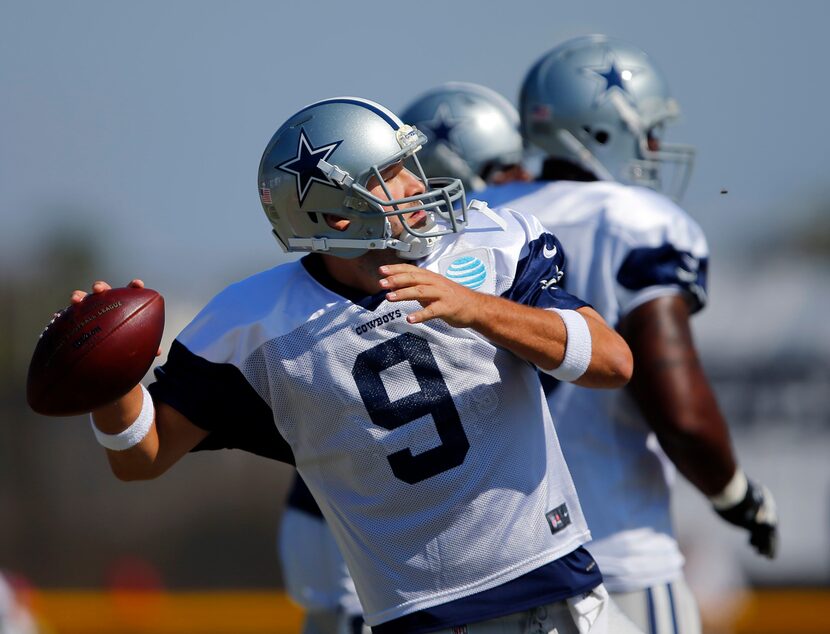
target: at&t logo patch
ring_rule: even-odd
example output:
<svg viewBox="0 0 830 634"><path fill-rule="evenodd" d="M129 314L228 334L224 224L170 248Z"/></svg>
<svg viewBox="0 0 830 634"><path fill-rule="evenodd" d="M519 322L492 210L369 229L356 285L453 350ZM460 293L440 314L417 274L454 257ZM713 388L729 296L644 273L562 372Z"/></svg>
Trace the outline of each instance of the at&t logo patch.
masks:
<svg viewBox="0 0 830 634"><path fill-rule="evenodd" d="M470 289L491 294L495 292L495 277L493 273L492 257L488 249L476 249L463 253L457 253L442 259L440 263L440 269L442 274L449 279Z"/></svg>
<svg viewBox="0 0 830 634"><path fill-rule="evenodd" d="M448 268L445 274L446 277L462 285L475 290L482 286L486 278L487 274L486 268L481 260L472 256L463 256L453 261Z"/></svg>

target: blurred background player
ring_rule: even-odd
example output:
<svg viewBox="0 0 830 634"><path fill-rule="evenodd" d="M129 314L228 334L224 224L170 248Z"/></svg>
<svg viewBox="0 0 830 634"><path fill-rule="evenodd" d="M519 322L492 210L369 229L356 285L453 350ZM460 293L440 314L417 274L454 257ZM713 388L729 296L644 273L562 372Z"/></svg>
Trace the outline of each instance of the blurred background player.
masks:
<svg viewBox="0 0 830 634"><path fill-rule="evenodd" d="M20 601L14 588L4 575L0 572L0 634L37 634L39 630L33 617L25 605Z"/></svg>
<svg viewBox="0 0 830 634"><path fill-rule="evenodd" d="M370 630L363 622L361 605L346 564L319 507L301 477L295 472L293 483L281 515L277 544L285 590L289 597L303 608L305 614L302 634L369 634Z"/></svg>
<svg viewBox="0 0 830 634"><path fill-rule="evenodd" d="M426 175L449 175L462 180L467 191L477 192L492 184L514 181L529 181L533 177L522 168L523 142L519 129L519 116L515 107L499 93L481 85L464 82L447 82L423 94L410 103L403 112L402 119L425 133L430 140L423 150L423 164Z"/></svg>
<svg viewBox="0 0 830 634"><path fill-rule="evenodd" d="M525 76L520 97L521 130L528 144L544 154L538 182L506 184L479 194L494 207L509 206L537 216L547 229L555 232L567 249L568 291L586 299L624 336L634 353L635 371L628 389L601 393L545 380L552 412L594 538L589 547L617 604L645 631L688 634L700 631L698 610L682 575L683 559L673 533L670 516L670 489L675 467L710 500L720 517L748 531L751 545L766 558L775 556L777 523L773 498L765 488L748 480L737 464L728 429L697 355L688 318L705 305L708 247L700 227L660 189L677 201L688 183L694 155L692 147L662 143L663 127L680 113L663 76L644 52L623 42L597 35L570 40L541 57Z"/></svg>
<svg viewBox="0 0 830 634"><path fill-rule="evenodd" d="M471 83L448 82L429 91L417 98L404 109L401 119L425 133L430 140L418 154L426 176L459 178L467 189L478 192L488 184L532 179L522 166L523 142L519 129L519 113L507 99L489 88ZM331 634L362 631L362 610L348 570L316 502L300 477L296 475L282 514L278 537L278 545L284 582L289 596L306 610L303 634Z"/></svg>

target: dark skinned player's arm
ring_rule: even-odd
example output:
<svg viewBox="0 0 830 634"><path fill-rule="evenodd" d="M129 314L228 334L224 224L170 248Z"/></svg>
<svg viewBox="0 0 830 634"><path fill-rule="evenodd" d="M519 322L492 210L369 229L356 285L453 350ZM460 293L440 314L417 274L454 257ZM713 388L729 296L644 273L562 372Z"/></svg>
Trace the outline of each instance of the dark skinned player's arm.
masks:
<svg viewBox="0 0 830 634"><path fill-rule="evenodd" d="M762 555L771 558L776 556L778 539L776 506L771 494L765 487L749 480L737 466L727 425L720 411L713 391L702 369L694 344L689 321L690 309L684 296L674 295L652 300L636 308L621 321L618 329L631 348L634 360L634 371L628 387L667 455L686 478L711 500L716 511L724 520L749 531L749 543Z"/></svg>
<svg viewBox="0 0 830 634"><path fill-rule="evenodd" d="M684 295L672 295L648 301L624 317L618 329L631 348L634 360L634 371L628 388L666 453L682 474L705 495L712 496L723 490L736 471L736 461L732 448L729 431L713 391L700 363L694 343L690 325L690 308Z"/></svg>

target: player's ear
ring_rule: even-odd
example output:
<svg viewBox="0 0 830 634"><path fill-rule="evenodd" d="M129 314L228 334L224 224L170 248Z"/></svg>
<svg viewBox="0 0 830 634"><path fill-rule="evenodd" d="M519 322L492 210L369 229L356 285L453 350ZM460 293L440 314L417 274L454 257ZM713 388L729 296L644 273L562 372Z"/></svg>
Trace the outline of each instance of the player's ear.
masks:
<svg viewBox="0 0 830 634"><path fill-rule="evenodd" d="M331 214L323 214L326 223L329 227L334 229L338 231L343 231L347 230L351 223L349 219L339 216Z"/></svg>

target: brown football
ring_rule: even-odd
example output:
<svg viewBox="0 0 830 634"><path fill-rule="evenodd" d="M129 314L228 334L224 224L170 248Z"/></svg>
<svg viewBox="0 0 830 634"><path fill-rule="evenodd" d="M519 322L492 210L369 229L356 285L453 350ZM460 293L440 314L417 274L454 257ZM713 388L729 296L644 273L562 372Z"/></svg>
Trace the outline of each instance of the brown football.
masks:
<svg viewBox="0 0 830 634"><path fill-rule="evenodd" d="M41 334L30 363L27 381L27 400L33 411L50 416L69 416L87 412L111 402L125 394L143 378L153 362L162 336L164 324L164 299L159 293L151 289L127 287L87 295L80 303L72 304L57 315Z"/></svg>

